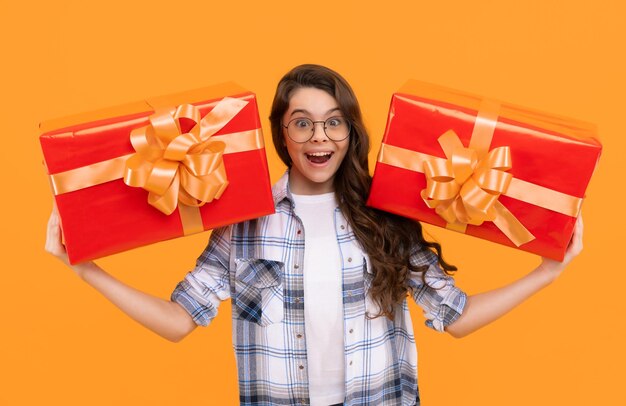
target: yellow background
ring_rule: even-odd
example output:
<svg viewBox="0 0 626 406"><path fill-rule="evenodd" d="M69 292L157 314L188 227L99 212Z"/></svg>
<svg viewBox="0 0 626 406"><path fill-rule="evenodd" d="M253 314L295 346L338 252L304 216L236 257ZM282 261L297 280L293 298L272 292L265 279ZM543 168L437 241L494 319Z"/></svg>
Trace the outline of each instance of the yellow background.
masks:
<svg viewBox="0 0 626 406"><path fill-rule="evenodd" d="M230 305L225 302L211 328L200 329L179 344L171 344L132 322L43 250L51 197L42 163L37 127L38 121L231 80L258 93L273 181L284 171L271 147L267 117L276 82L292 66L307 62L325 64L343 74L357 91L373 140L372 163L383 132L390 95L411 77L597 123L605 150L584 203L585 250L557 282L498 322L460 341L425 329L421 312L413 307L420 361L419 376L424 405L624 405L624 265L621 257L624 221L615 215L623 206L621 182L626 134L624 121L626 13L620 1L432 1L382 2L368 7L361 1L262 2L212 1L0 1L2 148L2 286L0 312L0 405L96 405L237 404L237 380L230 335ZM529 272L540 260L535 256L433 227L425 229L443 244L447 259L460 266L457 283L471 294L500 286ZM166 298L201 252L210 234L204 233L119 254L97 262L122 281Z"/></svg>

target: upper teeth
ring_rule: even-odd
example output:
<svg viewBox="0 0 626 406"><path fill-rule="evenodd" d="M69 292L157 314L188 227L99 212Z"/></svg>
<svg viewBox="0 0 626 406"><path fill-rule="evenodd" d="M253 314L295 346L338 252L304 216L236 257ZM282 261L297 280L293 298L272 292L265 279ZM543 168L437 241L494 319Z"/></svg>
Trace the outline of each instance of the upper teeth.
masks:
<svg viewBox="0 0 626 406"><path fill-rule="evenodd" d="M308 155L315 156L324 156L329 155L332 153L330 152L314 152L312 153L308 153Z"/></svg>

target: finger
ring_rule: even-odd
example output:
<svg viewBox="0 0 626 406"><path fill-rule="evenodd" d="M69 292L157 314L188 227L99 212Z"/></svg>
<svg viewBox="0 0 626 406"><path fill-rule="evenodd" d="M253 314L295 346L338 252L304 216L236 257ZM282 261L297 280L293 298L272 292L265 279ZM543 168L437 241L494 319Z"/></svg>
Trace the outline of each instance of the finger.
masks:
<svg viewBox="0 0 626 406"><path fill-rule="evenodd" d="M48 227L50 227L52 222L55 221L59 222L58 221L58 217L59 215L55 200L53 198L52 203L52 208L50 216L48 222Z"/></svg>
<svg viewBox="0 0 626 406"><path fill-rule="evenodd" d="M582 214L580 214L578 218L577 217L576 225L575 225L573 238L578 241L582 241L583 231L584 227L583 223Z"/></svg>
<svg viewBox="0 0 626 406"><path fill-rule="evenodd" d="M53 210L48 221L47 234L46 239L45 250L53 254L57 255L65 253L65 248L62 241L62 232L60 224L60 218L57 212Z"/></svg>
<svg viewBox="0 0 626 406"><path fill-rule="evenodd" d="M583 229L582 214L577 219L572 237L572 239L570 243L570 247L568 247L568 251L572 252L572 256L577 256L582 251L583 247Z"/></svg>
<svg viewBox="0 0 626 406"><path fill-rule="evenodd" d="M50 216L48 223L46 240L46 244L45 246L47 251L53 253L55 252L55 248L60 244L60 236L58 220L58 215L57 217L53 211Z"/></svg>
<svg viewBox="0 0 626 406"><path fill-rule="evenodd" d="M55 215L54 211L52 211L49 217L47 225L46 233L46 248L48 248L50 242L53 238L54 232L55 227L56 229L56 224Z"/></svg>

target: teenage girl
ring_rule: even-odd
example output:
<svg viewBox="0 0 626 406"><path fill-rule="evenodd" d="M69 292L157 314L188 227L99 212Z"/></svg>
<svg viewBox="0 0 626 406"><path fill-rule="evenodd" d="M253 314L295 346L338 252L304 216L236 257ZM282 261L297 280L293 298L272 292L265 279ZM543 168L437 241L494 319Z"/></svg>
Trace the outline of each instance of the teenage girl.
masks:
<svg viewBox="0 0 626 406"><path fill-rule="evenodd" d="M237 361L241 405L419 405L416 348L406 298L409 294L424 311L427 326L460 338L492 322L556 279L582 248L583 221L579 216L570 246L563 262L543 258L540 265L521 279L501 288L469 297L456 287L450 273L457 269L443 260L440 244L424 241L421 224L364 206L371 182L368 166L369 139L356 97L348 83L336 72L318 65L301 65L288 72L278 84L270 115L273 143L288 170L272 189L277 213L215 230L194 269L175 287L170 300L154 297L121 283L92 262L70 266L61 239L58 213L54 209L48 223L46 248L130 317L168 340L178 342L200 325L207 326L216 315L221 300L232 300L233 340Z"/></svg>

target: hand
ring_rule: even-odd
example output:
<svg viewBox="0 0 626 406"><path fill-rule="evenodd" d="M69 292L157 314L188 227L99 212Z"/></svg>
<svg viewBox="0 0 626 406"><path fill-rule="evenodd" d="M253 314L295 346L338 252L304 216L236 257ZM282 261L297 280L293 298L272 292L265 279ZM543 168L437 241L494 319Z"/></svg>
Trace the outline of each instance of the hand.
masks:
<svg viewBox="0 0 626 406"><path fill-rule="evenodd" d="M566 253L562 262L559 262L555 260L543 257L539 268L550 276L550 281L555 280L575 257L579 255L583 248L583 225L582 214L580 214L577 219L572 237L569 243Z"/></svg>
<svg viewBox="0 0 626 406"><path fill-rule="evenodd" d="M62 241L62 232L60 224L60 217L55 203L47 224L47 233L45 246L45 250L59 259L68 266L73 269L75 273L82 277L82 270L92 262L89 262L74 266L70 264L66 249Z"/></svg>
<svg viewBox="0 0 626 406"><path fill-rule="evenodd" d="M62 242L62 232L60 224L60 219L56 205L54 204L47 226L47 233L46 237L45 250L58 258L67 265L69 266L69 259L65 247Z"/></svg>

